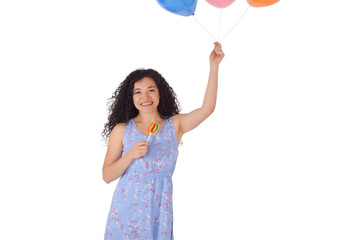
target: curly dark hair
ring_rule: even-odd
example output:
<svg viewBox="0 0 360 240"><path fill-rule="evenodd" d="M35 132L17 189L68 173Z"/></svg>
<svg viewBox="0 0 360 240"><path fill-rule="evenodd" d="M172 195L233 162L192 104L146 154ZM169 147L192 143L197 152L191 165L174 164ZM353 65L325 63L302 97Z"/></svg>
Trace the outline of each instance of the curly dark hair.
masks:
<svg viewBox="0 0 360 240"><path fill-rule="evenodd" d="M150 77L155 81L156 85L159 90L160 99L159 104L157 108L162 118L165 119L180 113L180 105L178 101L175 93L170 85L165 80L160 73L153 69L137 69L129 74L123 82L119 86L113 94L108 100L107 106L109 107L109 111L108 122L104 125L104 129L102 133L103 138L107 141L113 128L119 123L126 123L130 120L138 115L139 113L133 102L133 93L134 83L146 77Z"/></svg>

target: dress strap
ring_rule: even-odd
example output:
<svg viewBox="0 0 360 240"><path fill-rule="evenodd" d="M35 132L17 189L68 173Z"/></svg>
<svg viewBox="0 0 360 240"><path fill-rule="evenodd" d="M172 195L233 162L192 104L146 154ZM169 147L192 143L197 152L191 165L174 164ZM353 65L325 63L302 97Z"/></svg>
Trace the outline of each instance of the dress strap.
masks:
<svg viewBox="0 0 360 240"><path fill-rule="evenodd" d="M131 118L128 122L126 122L124 134L123 139L123 146L125 146L125 144L128 140L129 134L130 131L132 126L132 122L133 122Z"/></svg>

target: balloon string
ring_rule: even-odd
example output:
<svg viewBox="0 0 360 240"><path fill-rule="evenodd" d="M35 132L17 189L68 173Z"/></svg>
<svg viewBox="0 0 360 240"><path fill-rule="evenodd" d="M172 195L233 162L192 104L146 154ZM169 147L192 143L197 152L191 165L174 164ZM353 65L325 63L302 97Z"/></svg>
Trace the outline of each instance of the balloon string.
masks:
<svg viewBox="0 0 360 240"><path fill-rule="evenodd" d="M204 32L208 32L207 33L214 41L215 43L217 41L208 31L196 18L195 15L191 15L193 16L193 20L194 18L198 24L206 31Z"/></svg>
<svg viewBox="0 0 360 240"><path fill-rule="evenodd" d="M220 18L219 22L218 35L218 42L220 39L220 31L222 16L222 7L220 10Z"/></svg>
<svg viewBox="0 0 360 240"><path fill-rule="evenodd" d="M250 4L245 11L241 16L234 26L233 27L228 33L224 35L222 39L219 41L222 42L225 38L226 37L232 32L242 19L245 15L249 9L250 8Z"/></svg>

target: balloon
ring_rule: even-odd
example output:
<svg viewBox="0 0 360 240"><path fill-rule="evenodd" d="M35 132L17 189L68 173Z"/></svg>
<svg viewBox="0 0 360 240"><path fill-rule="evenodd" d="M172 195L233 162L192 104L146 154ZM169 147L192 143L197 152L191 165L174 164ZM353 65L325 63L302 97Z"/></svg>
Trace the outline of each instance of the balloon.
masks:
<svg viewBox="0 0 360 240"><path fill-rule="evenodd" d="M263 7L271 5L276 3L280 0L247 0L248 4L253 7Z"/></svg>
<svg viewBox="0 0 360 240"><path fill-rule="evenodd" d="M175 14L183 16L189 16L194 14L196 8L197 2L197 0L157 0L160 6L169 11Z"/></svg>
<svg viewBox="0 0 360 240"><path fill-rule="evenodd" d="M224 8L232 4L235 0L206 0L209 4L215 7L220 8Z"/></svg>

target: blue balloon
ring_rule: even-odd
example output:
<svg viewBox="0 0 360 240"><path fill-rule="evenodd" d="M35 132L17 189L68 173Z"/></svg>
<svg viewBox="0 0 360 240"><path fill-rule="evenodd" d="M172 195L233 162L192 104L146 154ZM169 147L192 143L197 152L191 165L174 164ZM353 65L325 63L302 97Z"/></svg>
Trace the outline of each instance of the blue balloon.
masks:
<svg viewBox="0 0 360 240"><path fill-rule="evenodd" d="M177 14L183 16L189 16L194 14L196 8L197 2L197 0L157 0L160 6L169 11L175 14Z"/></svg>

